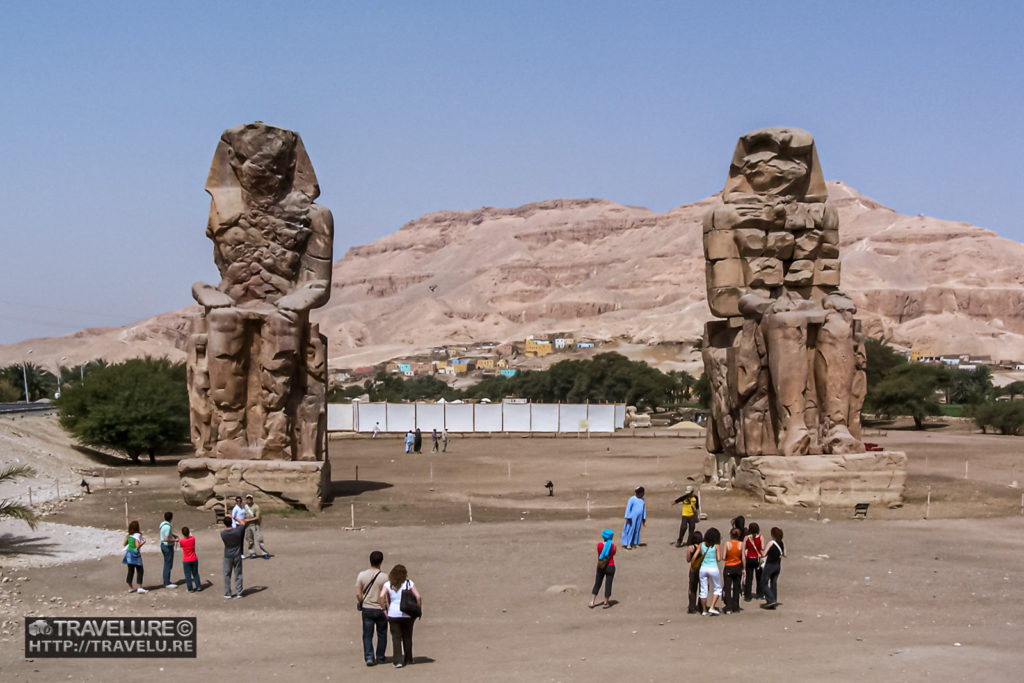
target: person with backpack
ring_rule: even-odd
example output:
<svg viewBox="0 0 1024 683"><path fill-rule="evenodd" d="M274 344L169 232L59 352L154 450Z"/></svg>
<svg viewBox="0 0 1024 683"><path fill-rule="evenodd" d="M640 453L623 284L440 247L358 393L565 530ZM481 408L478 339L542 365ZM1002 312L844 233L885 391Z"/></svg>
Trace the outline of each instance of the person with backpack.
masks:
<svg viewBox="0 0 1024 683"><path fill-rule="evenodd" d="M764 609L775 610L778 605L778 590L777 586L778 578L781 568L781 559L786 556L783 541L783 531L778 527L772 527L770 533L772 538L765 551L765 562L763 572L763 583L765 603L760 606Z"/></svg>
<svg viewBox="0 0 1024 683"><path fill-rule="evenodd" d="M688 614L701 614L701 610L698 605L699 581L699 572L701 560L696 560L700 554L700 548L703 541L703 534L699 531L695 531L690 535L686 558L688 569Z"/></svg>
<svg viewBox="0 0 1024 683"><path fill-rule="evenodd" d="M387 616L391 634L393 654L393 663L396 669L413 663L412 647L413 625L422 607L421 597L413 582L408 577L405 565L397 564L392 569L380 593L380 602ZM410 592L414 600L408 608L415 607L416 616L403 610L402 597L405 592Z"/></svg>
<svg viewBox="0 0 1024 683"><path fill-rule="evenodd" d="M752 587L754 591L754 597L759 600L763 597L761 560L764 546L764 539L760 532L758 523L752 522L743 541L745 564L744 601L750 602L752 598ZM756 577L756 584L753 583Z"/></svg>

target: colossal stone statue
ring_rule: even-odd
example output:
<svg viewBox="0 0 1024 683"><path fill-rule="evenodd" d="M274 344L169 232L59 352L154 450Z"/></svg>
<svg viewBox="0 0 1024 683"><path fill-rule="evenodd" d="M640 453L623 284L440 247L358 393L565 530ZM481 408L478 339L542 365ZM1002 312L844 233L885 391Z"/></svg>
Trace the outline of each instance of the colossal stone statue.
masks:
<svg viewBox="0 0 1024 683"><path fill-rule="evenodd" d="M198 459L298 461L320 462L325 456L326 418L326 340L309 320L309 311L326 303L331 291L333 219L329 210L314 203L320 189L300 136L293 132L257 122L225 130L216 149L205 188L212 198L206 234L214 244L214 259L222 278L216 287L196 282L191 293L205 311L194 322L188 353L188 377L193 445ZM205 462L205 470L218 469Z"/></svg>
<svg viewBox="0 0 1024 683"><path fill-rule="evenodd" d="M747 133L738 141L721 203L705 217L704 230L708 300L712 312L723 319L706 324L703 349L704 364L713 388L712 425L708 432L708 450L730 456L832 454L863 452L859 436L859 415L865 392L865 355L854 303L839 290L839 229L836 211L826 204L827 192L811 134L796 128L770 128Z"/></svg>
<svg viewBox="0 0 1024 683"><path fill-rule="evenodd" d="M711 421L707 434L710 470L772 502L842 504L879 501L896 504L901 500L906 473L906 454L888 451L867 453L860 439L860 412L866 392L866 356L853 301L840 291L839 231L838 214L826 203L827 193L812 135L798 128L769 128L751 132L738 139L721 203L705 216L703 238L709 308L719 318L705 325L702 356L712 390Z"/></svg>

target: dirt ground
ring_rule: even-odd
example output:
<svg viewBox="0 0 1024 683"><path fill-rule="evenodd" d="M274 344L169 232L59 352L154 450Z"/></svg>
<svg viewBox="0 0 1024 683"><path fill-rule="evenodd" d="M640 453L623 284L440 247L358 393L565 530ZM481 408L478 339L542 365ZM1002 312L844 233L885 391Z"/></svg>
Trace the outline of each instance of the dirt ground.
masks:
<svg viewBox="0 0 1024 683"><path fill-rule="evenodd" d="M263 527L272 559L245 560L245 599L222 599L221 546L211 513L186 508L179 499L174 461L125 468L128 487L112 476L46 519L71 533L29 531L26 526L0 531L0 610L7 615L0 641L0 681L169 680L199 674L206 680L252 675L258 680L374 680L398 675L419 680L552 681L621 679L662 681L693 671L791 681L1020 680L1022 629L1020 548L1024 533L1020 488L1024 439L973 434L962 425L923 432L891 429L866 438L910 455L906 503L901 509L870 508L867 521L853 521L847 509L788 509L760 503L743 493L705 486L702 491L708 526L726 528L734 515L785 529L787 552L779 582L781 607L770 613L749 602L741 614L716 617L686 616L683 551L674 548L680 508L669 505L703 463L703 441L696 438L453 438L447 454L405 456L399 438L332 440L331 455L336 501L321 514L268 513ZM22 616L197 616L199 660L23 659ZM145 554L147 595L126 594L118 542L103 556L69 562L50 547L75 542L78 527L122 530L125 500L151 540L164 510L175 511L175 526L188 525L197 533L200 570L209 590L196 594L160 588L160 553ZM391 665L367 669L362 662L359 616L353 608L354 578L374 548L385 552L385 568L403 562L423 595L425 616L415 627L414 666L397 672ZM621 530L623 505L637 483L647 487L649 518L640 549L618 554L612 610L587 610L596 543L604 526ZM181 581L180 561L172 577ZM554 497L543 487L553 481Z"/></svg>

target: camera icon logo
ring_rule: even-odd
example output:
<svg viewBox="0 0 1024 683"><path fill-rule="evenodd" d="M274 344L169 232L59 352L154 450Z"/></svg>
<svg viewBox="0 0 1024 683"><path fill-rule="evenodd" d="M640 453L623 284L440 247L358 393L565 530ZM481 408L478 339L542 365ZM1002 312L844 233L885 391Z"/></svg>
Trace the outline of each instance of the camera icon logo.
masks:
<svg viewBox="0 0 1024 683"><path fill-rule="evenodd" d="M53 628L49 622L43 619L38 619L28 624L28 633L32 636L48 636L53 634Z"/></svg>

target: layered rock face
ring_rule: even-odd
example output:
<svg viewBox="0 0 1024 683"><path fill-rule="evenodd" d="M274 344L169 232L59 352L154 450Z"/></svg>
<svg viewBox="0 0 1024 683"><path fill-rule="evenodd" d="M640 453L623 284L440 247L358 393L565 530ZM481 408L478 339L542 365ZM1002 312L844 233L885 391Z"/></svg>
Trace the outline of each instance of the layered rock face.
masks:
<svg viewBox="0 0 1024 683"><path fill-rule="evenodd" d="M597 199L544 201L515 208L431 213L374 242L354 248L334 264L331 302L310 314L330 340L328 355L332 368L363 365L439 345L461 341L521 339L528 335L560 330L596 338L622 337L642 343L698 339L710 313L706 304L701 222L717 196L661 214ZM828 205L835 209L842 227L840 246L843 289L855 302L865 336L885 336L899 344L943 352L958 351L1024 361L1024 246L968 224L898 214L837 181L827 181ZM36 340L0 348L0 363L19 362L26 348L34 348L33 358L66 357L73 363L102 356L114 361L147 353L182 359L189 328L183 318L195 308L152 318L127 327L90 330L51 340Z"/></svg>

